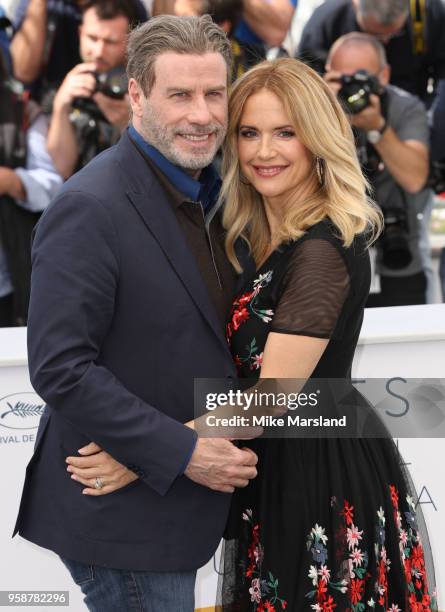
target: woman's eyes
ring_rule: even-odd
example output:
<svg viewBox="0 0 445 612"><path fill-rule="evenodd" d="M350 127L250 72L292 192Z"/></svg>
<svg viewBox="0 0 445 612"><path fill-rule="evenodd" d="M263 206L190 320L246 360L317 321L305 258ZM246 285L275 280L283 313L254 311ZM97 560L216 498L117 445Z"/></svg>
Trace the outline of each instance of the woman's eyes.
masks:
<svg viewBox="0 0 445 612"><path fill-rule="evenodd" d="M258 132L254 130L248 129L250 130L244 129L246 130L240 130L240 136L244 138L251 138L258 137ZM295 133L291 130L283 130L276 132L276 135L282 138L288 139L294 137Z"/></svg>

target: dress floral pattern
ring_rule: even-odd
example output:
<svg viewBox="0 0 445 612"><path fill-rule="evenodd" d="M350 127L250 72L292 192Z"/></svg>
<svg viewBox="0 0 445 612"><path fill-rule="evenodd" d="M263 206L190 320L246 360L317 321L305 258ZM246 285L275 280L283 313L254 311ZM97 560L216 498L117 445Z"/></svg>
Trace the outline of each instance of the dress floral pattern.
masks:
<svg viewBox="0 0 445 612"><path fill-rule="evenodd" d="M367 535L354 522L354 507L346 499L340 511L336 498L331 497L331 504L340 520L337 536L337 551L344 560L340 567L340 578L335 581L330 568L327 549L328 537L325 528L316 523L308 534L306 546L312 557L307 577L313 587L305 594L310 603L310 609L319 612L340 612L364 612L373 610L377 612L430 612L436 605L435 597L429 596L423 549L418 532L414 501L410 496L406 497L404 519L400 510L398 491L394 485L389 486L393 508L393 520L400 536L400 555L403 563L409 595L406 602L389 602L388 585L388 575L391 569L391 563L385 547L386 521L385 512L381 506L376 512L376 525L374 546L377 569L373 596L366 600L367 584L373 576L369 569L369 556L365 548ZM250 527L250 544L247 551L247 559L242 569L246 579L250 580L249 592L252 612L283 610L287 608L287 601L279 595L279 580L269 571L263 567L264 549L260 539L260 525L254 521L252 509L246 509L241 517ZM348 608L344 608L346 599L342 597L342 603L337 603L337 594L346 595Z"/></svg>
<svg viewBox="0 0 445 612"><path fill-rule="evenodd" d="M408 590L408 601L389 603L388 582L388 575L391 570L391 561L385 548L386 520L384 509L380 507L376 513L376 536L374 544L377 569L374 585L375 595L366 600L365 595L366 583L373 578L368 566L370 557L364 548L366 535L354 522L354 507L345 499L343 508L339 514L342 518L342 525L339 531L340 538L343 542L342 553L345 557L344 566L347 570L345 578L338 582L333 581L327 562L327 551L325 547L328 539L324 528L316 524L308 535L307 548L311 551L314 564L311 564L308 574L314 588L305 595L311 600L316 600L310 607L319 612L336 608L335 591L348 595L350 602L347 611L360 612L367 610L375 610L381 612L401 612L405 610L430 612L436 604L435 599L430 597L428 590L423 549L417 529L414 500L406 495L406 509L404 522L399 506L398 491L394 485L389 486L393 508L393 520L400 536L400 553L404 568ZM337 507L336 499L332 498L332 506Z"/></svg>
<svg viewBox="0 0 445 612"><path fill-rule="evenodd" d="M285 610L287 607L287 602L279 596L279 582L269 571L266 579L262 575L263 549L260 539L259 525L253 523L252 509L247 509L243 514L243 520L249 524L251 531L251 542L248 551L248 563L245 569L245 577L251 580L251 585L249 591L252 606L251 608L252 612L261 612L265 611L274 612L277 610Z"/></svg>
<svg viewBox="0 0 445 612"><path fill-rule="evenodd" d="M226 329L226 336L229 343L234 332L238 331L242 324L247 321L250 317L256 317L264 323L269 323L272 319L274 313L272 309L262 309L258 307L258 301L261 291L271 282L273 275L273 271L269 271L259 275L253 282L253 286L251 290L244 293L234 301L230 315L230 320L227 324ZM246 363L251 370L260 370L262 363L263 352L259 352L256 338L254 336L241 355L238 354L234 355L235 362L239 370Z"/></svg>

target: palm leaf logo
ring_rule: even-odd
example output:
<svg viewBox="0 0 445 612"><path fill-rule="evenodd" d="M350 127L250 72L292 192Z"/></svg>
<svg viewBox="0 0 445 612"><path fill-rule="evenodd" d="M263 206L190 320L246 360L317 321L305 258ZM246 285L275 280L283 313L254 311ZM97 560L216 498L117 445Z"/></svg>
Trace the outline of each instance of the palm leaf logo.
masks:
<svg viewBox="0 0 445 612"><path fill-rule="evenodd" d="M34 416L42 416L45 404L35 404L22 402L18 401L14 405L9 402L6 402L9 410L0 415L0 419L3 419L7 416L11 414L18 417L22 418L26 418Z"/></svg>

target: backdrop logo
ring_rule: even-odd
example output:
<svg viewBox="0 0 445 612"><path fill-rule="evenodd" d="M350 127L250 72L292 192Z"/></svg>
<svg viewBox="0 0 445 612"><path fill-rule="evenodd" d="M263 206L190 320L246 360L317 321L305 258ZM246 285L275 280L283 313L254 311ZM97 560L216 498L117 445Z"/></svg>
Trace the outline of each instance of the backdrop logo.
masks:
<svg viewBox="0 0 445 612"><path fill-rule="evenodd" d="M10 429L17 430L22 430L37 429L40 418L43 413L45 405L37 394L30 392L22 392L13 394L0 399L0 426Z"/></svg>

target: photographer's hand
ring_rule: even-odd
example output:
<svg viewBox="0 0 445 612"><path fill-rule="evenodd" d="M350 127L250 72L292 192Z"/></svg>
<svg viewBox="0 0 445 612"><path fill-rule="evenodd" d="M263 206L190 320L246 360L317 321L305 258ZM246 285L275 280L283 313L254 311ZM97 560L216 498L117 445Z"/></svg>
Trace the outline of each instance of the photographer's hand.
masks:
<svg viewBox="0 0 445 612"><path fill-rule="evenodd" d="M53 110L55 113L62 112L70 113L72 105L74 99L79 97L88 98L92 96L96 87L96 80L94 74L96 64L92 62L88 63L81 63L76 66L67 74L58 91L54 99Z"/></svg>
<svg viewBox="0 0 445 612"><path fill-rule="evenodd" d="M351 124L355 127L363 130L366 132L373 130L381 130L385 124L385 120L381 112L381 106L379 97L377 95L371 94L370 99L370 105L360 112L350 117Z"/></svg>
<svg viewBox="0 0 445 612"><path fill-rule="evenodd" d="M8 195L14 199L22 201L26 199L26 192L22 183L19 177L15 171L9 168L0 166L0 195Z"/></svg>
<svg viewBox="0 0 445 612"><path fill-rule="evenodd" d="M385 121L381 111L381 106L379 97L371 93L370 100L370 105L359 113L352 115L347 115L352 126L363 130L366 132L373 130L379 130L383 128ZM342 73L337 71L329 70L324 74L324 79L327 83L332 91L337 96L342 86L341 83L341 79Z"/></svg>
<svg viewBox="0 0 445 612"><path fill-rule="evenodd" d="M387 170L400 187L409 193L415 194L424 187L428 176L429 164L427 147L423 142L415 140L401 140L394 129L389 124L377 143L373 144ZM371 105L359 113L351 117L352 125L365 131L376 130L381 131L385 124L385 120L381 113L380 99L375 95L370 95Z"/></svg>
<svg viewBox="0 0 445 612"><path fill-rule="evenodd" d="M341 83L340 81L341 77L341 73L337 71L331 70L328 69L326 73L322 76L327 83L330 88L336 96L341 88Z"/></svg>
<svg viewBox="0 0 445 612"><path fill-rule="evenodd" d="M123 99L114 99L100 92L96 92L92 97L109 123L113 124L115 126L122 132L128 125L130 114L130 107L129 98L127 93Z"/></svg>
<svg viewBox="0 0 445 612"><path fill-rule="evenodd" d="M93 73L97 67L94 62L78 64L66 76L55 97L53 105L53 111L49 128L47 143L48 151L51 156L54 165L58 172L66 179L70 177L74 171L79 157L79 151L75 131L70 119L73 100L78 97L91 97L96 87L96 80Z"/></svg>

